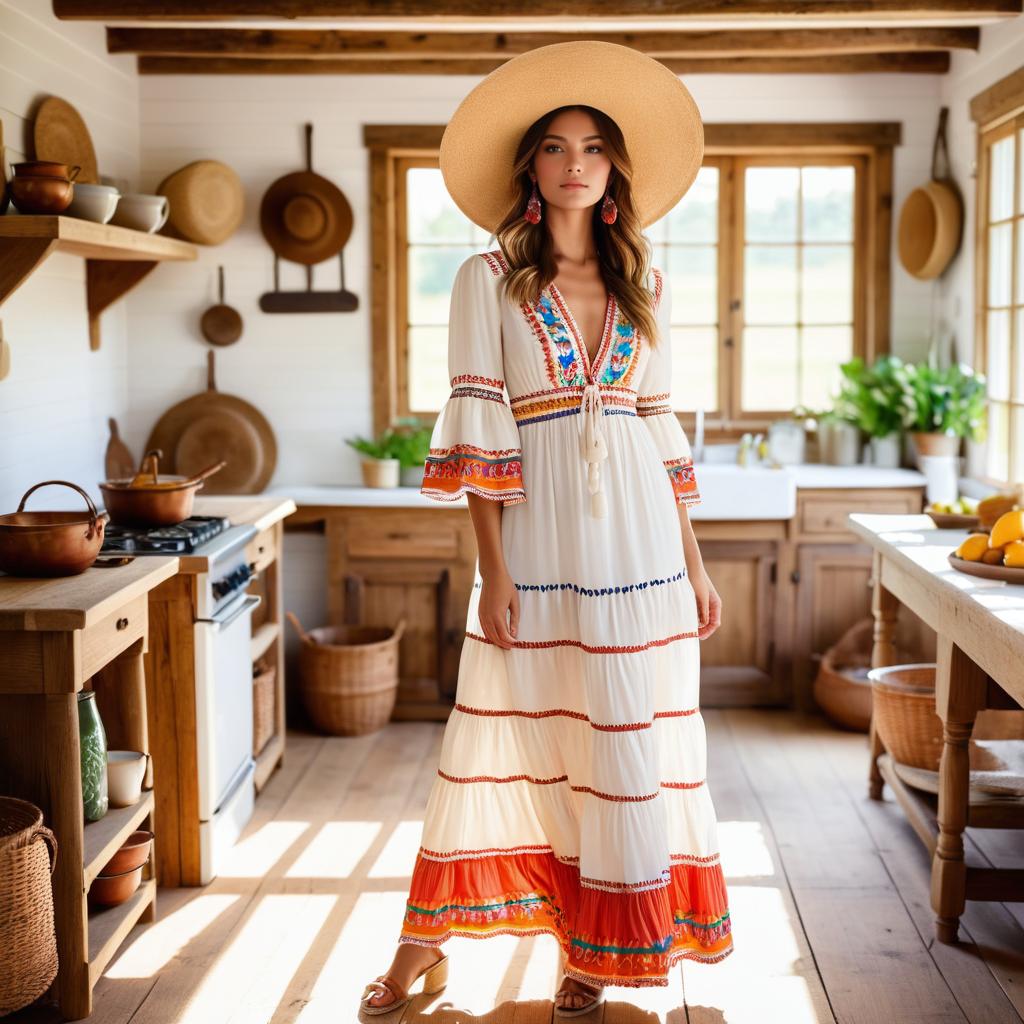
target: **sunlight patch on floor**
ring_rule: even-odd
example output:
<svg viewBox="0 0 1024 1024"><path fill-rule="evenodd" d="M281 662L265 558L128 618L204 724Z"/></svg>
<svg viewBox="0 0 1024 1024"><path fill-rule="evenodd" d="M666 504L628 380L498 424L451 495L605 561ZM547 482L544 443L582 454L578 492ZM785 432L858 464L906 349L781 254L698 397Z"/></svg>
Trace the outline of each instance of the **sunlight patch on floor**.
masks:
<svg viewBox="0 0 1024 1024"><path fill-rule="evenodd" d="M266 875L305 831L310 827L310 823L302 821L271 821L259 828L251 834L239 840L225 855L224 864L217 874L222 878L258 878Z"/></svg>
<svg viewBox="0 0 1024 1024"><path fill-rule="evenodd" d="M773 876L776 872L769 845L764 835L762 823L755 821L744 821L722 820L717 824L722 869L727 879Z"/></svg>
<svg viewBox="0 0 1024 1024"><path fill-rule="evenodd" d="M338 898L334 895L294 894L272 894L263 897L209 971L178 1020L178 1024L228 1024L233 1021L244 1022L269 1021Z"/></svg>
<svg viewBox="0 0 1024 1024"><path fill-rule="evenodd" d="M141 932L105 972L105 977L116 979L153 977L162 969L185 947L241 897L230 894L207 894L197 896L184 906L159 920Z"/></svg>
<svg viewBox="0 0 1024 1024"><path fill-rule="evenodd" d="M348 878L372 845L382 828L382 822L356 821L335 821L326 823L310 841L286 873L287 878Z"/></svg>
<svg viewBox="0 0 1024 1024"><path fill-rule="evenodd" d="M717 963L704 964L689 960L683 961L687 1005L691 1007L712 1007L721 1011L727 1024L817 1024L819 1017L807 982L800 972L813 970L812 963L801 963L801 950L797 939L800 923L790 916L791 911L781 889L768 886L748 886L728 884L734 950L726 959Z"/></svg>
<svg viewBox="0 0 1024 1024"><path fill-rule="evenodd" d="M398 878L410 877L422 837L423 821L418 821L401 821L395 828L368 873L369 878Z"/></svg>

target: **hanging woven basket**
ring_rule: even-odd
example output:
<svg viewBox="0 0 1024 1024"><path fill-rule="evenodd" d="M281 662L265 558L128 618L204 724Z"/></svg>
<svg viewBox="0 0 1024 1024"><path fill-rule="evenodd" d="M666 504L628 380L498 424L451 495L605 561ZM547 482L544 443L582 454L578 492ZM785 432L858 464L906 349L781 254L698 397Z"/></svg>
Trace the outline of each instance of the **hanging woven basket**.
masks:
<svg viewBox="0 0 1024 1024"><path fill-rule="evenodd" d="M0 1017L27 1006L45 992L56 976L58 966L51 877L56 858L57 844L53 832L43 825L43 815L40 809L29 802L9 797L0 797L0 951Z"/></svg>

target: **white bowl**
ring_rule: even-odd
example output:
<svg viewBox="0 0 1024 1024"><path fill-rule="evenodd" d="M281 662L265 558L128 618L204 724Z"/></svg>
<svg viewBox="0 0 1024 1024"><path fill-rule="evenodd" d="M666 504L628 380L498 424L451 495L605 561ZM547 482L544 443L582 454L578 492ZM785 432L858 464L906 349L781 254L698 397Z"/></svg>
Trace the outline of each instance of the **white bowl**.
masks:
<svg viewBox="0 0 1024 1024"><path fill-rule="evenodd" d="M115 187L75 182L73 190L73 197L70 204L64 212L67 215L100 223L107 223L114 214L121 194Z"/></svg>
<svg viewBox="0 0 1024 1024"><path fill-rule="evenodd" d="M113 224L149 233L157 231L165 224L169 214L169 201L166 196L135 193L128 193L122 195L111 220Z"/></svg>

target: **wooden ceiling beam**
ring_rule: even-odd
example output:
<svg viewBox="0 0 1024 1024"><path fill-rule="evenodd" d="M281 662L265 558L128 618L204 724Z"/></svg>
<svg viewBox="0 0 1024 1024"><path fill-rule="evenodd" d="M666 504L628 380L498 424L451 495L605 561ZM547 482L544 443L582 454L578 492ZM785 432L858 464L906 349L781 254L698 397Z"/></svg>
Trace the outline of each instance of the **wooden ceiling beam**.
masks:
<svg viewBox="0 0 1024 1024"><path fill-rule="evenodd" d="M469 19L586 18L696 18L767 21L785 17L802 20L879 19L908 22L938 19L969 22L1021 14L1023 0L656 0L543 0L425 0L51 0L57 18L97 20L128 19L154 22L175 20L345 18Z"/></svg>
<svg viewBox="0 0 1024 1024"><path fill-rule="evenodd" d="M516 55L547 44L578 39L597 39L631 46L655 58L758 56L822 56L857 53L899 53L941 51L951 49L978 49L980 30L976 27L778 30L628 32L602 33L512 32L438 32L191 28L108 27L107 34L108 52L166 56L210 56L325 59L334 57L493 59L495 55Z"/></svg>
<svg viewBox="0 0 1024 1024"><path fill-rule="evenodd" d="M379 57L321 58L314 59L239 57L139 56L138 65L139 74L221 74L298 75L379 74L486 75L505 61L497 58L464 59L442 58L436 59ZM949 52L929 53L853 54L835 56L674 58L658 59L676 74L726 73L738 74L749 73L906 73L945 74L950 66Z"/></svg>

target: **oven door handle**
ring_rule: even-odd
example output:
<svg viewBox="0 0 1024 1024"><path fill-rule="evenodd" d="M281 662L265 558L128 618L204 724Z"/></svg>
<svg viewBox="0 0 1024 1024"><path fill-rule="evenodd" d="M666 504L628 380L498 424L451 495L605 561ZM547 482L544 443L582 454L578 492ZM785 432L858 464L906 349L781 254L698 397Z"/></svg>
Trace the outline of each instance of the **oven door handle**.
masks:
<svg viewBox="0 0 1024 1024"><path fill-rule="evenodd" d="M252 610L261 603L262 599L261 595L246 595L244 599L239 601L233 606L229 606L229 613L226 618L222 619L216 616L211 620L218 631L226 629L229 626L240 616L246 612Z"/></svg>

